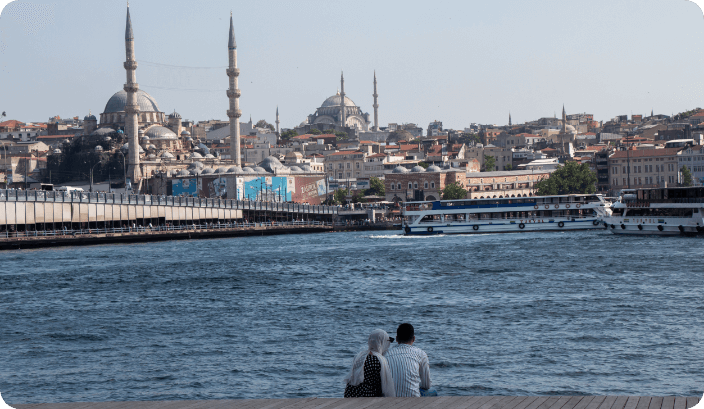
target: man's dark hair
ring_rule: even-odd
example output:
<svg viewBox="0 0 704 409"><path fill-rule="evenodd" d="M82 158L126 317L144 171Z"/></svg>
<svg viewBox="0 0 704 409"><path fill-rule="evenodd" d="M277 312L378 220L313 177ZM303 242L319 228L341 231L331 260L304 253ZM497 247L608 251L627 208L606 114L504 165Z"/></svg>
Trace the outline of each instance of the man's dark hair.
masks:
<svg viewBox="0 0 704 409"><path fill-rule="evenodd" d="M400 343L408 343L413 339L414 335L414 328L411 324L407 323L402 323L397 329L397 341Z"/></svg>

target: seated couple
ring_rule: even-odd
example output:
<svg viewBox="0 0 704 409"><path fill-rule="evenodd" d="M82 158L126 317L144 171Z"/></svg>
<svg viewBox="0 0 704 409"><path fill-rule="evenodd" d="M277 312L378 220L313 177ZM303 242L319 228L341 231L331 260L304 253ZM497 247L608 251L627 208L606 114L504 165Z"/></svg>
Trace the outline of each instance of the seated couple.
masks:
<svg viewBox="0 0 704 409"><path fill-rule="evenodd" d="M359 353L354 360L351 372L345 379L347 385L344 394L345 398L352 397L406 397L437 396L435 390L429 391L431 384L427 354L419 348L413 346L415 339L413 325L405 323L398 327L396 340L399 345L389 348L394 339L388 336L386 332L379 329L372 332L368 339L368 349Z"/></svg>

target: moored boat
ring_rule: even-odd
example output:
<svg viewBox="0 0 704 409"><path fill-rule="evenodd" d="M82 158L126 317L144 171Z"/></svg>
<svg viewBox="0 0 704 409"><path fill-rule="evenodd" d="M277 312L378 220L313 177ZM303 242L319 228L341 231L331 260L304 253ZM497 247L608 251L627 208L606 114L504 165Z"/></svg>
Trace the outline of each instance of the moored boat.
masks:
<svg viewBox="0 0 704 409"><path fill-rule="evenodd" d="M403 209L403 230L406 235L462 234L575 230L582 230L600 228L599 217L604 215L608 204L601 195L569 195L451 200L414 202L406 202Z"/></svg>
<svg viewBox="0 0 704 409"><path fill-rule="evenodd" d="M704 210L704 187L679 187L673 188L623 189L620 196L605 213L602 219L605 228L616 234L649 235L689 235L704 234L704 222L701 217Z"/></svg>

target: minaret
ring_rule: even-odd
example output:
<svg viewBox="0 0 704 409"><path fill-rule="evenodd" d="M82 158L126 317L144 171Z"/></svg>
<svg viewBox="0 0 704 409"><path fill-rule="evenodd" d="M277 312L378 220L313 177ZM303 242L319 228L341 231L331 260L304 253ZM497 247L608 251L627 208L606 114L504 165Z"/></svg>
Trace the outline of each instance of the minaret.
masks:
<svg viewBox="0 0 704 409"><path fill-rule="evenodd" d="M373 106L374 110L374 125L373 130L377 132L379 131L378 118L378 106L379 108L378 102L377 83L377 79L374 70L374 92L373 94L374 102Z"/></svg>
<svg viewBox="0 0 704 409"><path fill-rule="evenodd" d="M509 111L509 116L508 125L511 126L512 126L512 124L511 115Z"/></svg>
<svg viewBox="0 0 704 409"><path fill-rule="evenodd" d="M127 8L125 40L126 50L126 59L124 66L126 73L126 83L123 89L127 92L125 110L125 134L128 140L128 167L127 174L133 184L139 186L141 177L140 166L138 132L138 120L139 106L136 100L136 94L139 89L136 79L136 73L137 63L135 60L134 43L134 39L128 3Z"/></svg>
<svg viewBox="0 0 704 409"><path fill-rule="evenodd" d="M341 125L342 127L346 126L346 117L345 102L344 81L344 76L342 72L341 77L341 90L340 94L341 98L341 117L340 115L341 121Z"/></svg>
<svg viewBox="0 0 704 409"><path fill-rule="evenodd" d="M229 63L229 67L226 71L229 78L229 88L226 93L229 99L229 109L227 113L230 123L230 154L236 166L241 166L240 139L240 132L239 119L242 113L239 107L239 98L242 94L238 88L238 77L240 72L237 66L237 56L236 45L232 15L231 11L228 49Z"/></svg>
<svg viewBox="0 0 704 409"><path fill-rule="evenodd" d="M280 126L279 113L278 107L277 105L276 112L276 122L275 120L276 128L276 133L279 134L280 134L280 129L279 124Z"/></svg>
<svg viewBox="0 0 704 409"><path fill-rule="evenodd" d="M566 114L564 105L563 103L562 118L562 133L565 134L566 132Z"/></svg>

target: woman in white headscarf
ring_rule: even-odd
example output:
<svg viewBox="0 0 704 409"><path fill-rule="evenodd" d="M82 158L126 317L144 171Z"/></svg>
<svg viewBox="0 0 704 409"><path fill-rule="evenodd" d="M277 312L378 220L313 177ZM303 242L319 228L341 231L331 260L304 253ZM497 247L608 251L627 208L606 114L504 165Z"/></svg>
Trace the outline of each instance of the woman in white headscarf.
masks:
<svg viewBox="0 0 704 409"><path fill-rule="evenodd" d="M347 385L344 394L345 398L352 397L395 397L395 389L393 380L388 363L383 355L393 341L384 330L377 329L370 334L368 340L368 349L361 352L355 357L351 371L345 379Z"/></svg>

